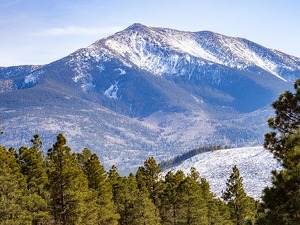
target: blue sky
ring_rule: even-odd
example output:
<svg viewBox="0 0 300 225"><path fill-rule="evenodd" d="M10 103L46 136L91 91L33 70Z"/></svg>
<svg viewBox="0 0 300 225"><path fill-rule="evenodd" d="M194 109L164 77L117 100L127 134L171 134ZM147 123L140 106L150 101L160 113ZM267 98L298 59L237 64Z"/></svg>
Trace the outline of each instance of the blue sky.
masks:
<svg viewBox="0 0 300 225"><path fill-rule="evenodd" d="M150 26L171 28L188 31L197 31L208 30L230 36L246 38L269 48L273 48L295 56L300 57L300 0L252 0L248 1L238 0L130 0L0 0L0 66L8 66L26 64L46 64L70 54L80 48L88 46L97 40L121 30L136 22Z"/></svg>

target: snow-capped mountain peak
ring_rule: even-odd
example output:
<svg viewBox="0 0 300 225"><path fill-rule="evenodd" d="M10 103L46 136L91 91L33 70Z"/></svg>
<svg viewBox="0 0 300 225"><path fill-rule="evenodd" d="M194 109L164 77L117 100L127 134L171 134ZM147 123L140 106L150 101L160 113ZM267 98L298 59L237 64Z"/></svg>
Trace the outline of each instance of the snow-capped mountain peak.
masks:
<svg viewBox="0 0 300 225"><path fill-rule="evenodd" d="M164 28L158 28L150 27L140 24L133 24L123 31L117 33L104 40L105 47L113 54L117 54L123 61L130 62L139 67L147 70L158 75L166 73L170 73L174 74L179 72L176 67L180 58L185 59L187 64L193 58L193 63L198 65L215 63L234 68L251 70L254 66L274 75L278 78L287 81L288 77L282 77L281 72L283 68L291 71L300 69L300 61L298 58L284 55L278 51L271 50L242 38L238 38L230 37L208 31L192 32L187 32ZM168 60L164 59L168 56Z"/></svg>

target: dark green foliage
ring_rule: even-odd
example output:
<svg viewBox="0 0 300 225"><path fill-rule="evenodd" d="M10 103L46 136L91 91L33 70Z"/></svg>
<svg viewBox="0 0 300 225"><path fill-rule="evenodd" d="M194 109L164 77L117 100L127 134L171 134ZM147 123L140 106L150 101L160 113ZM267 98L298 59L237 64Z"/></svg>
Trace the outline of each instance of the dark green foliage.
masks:
<svg viewBox="0 0 300 225"><path fill-rule="evenodd" d="M148 191L144 188L141 190L138 189L138 185L136 180L133 174L131 174L127 177L121 177L118 175L115 167L113 167L109 174L109 180L110 178L113 185L114 200L117 207L117 211L120 215L119 224L122 225L136 225L143 224L156 225L160 224L160 219L157 213L157 209L149 197Z"/></svg>
<svg viewBox="0 0 300 225"><path fill-rule="evenodd" d="M165 179L165 187L163 191L160 196L161 203L159 208L160 210L160 216L162 220L161 224L165 225L170 224L176 224L178 223L179 213L180 196L178 194L178 188L181 183L185 178L185 174L181 171L177 171L174 175L171 171L166 174Z"/></svg>
<svg viewBox="0 0 300 225"><path fill-rule="evenodd" d="M275 110L275 114L276 114L275 118L270 118L268 121L269 126L275 130L276 130L282 134L286 134L295 131L299 128L300 122L300 79L299 79L295 81L294 85L295 93L293 93L289 91L283 92L285 93L280 94L278 100L272 103L272 105Z"/></svg>
<svg viewBox="0 0 300 225"><path fill-rule="evenodd" d="M300 79L297 79L294 85L294 88L296 92L294 93L287 91L279 95L279 99L272 104L275 111L275 118L269 118L268 123L270 128L271 128L275 131L265 134L265 140L264 147L268 149L279 159L283 159L285 154L288 149L285 148L285 143L288 135L293 133L297 131L299 127L300 123Z"/></svg>
<svg viewBox="0 0 300 225"><path fill-rule="evenodd" d="M272 179L273 186L265 189L264 192L262 208L264 213L262 214L258 224L282 224L293 225L300 224L300 196L299 192L300 186L300 132L287 136L289 137L285 143L285 149L287 150L282 160L283 170L279 171L273 171L273 181Z"/></svg>
<svg viewBox="0 0 300 225"><path fill-rule="evenodd" d="M155 159L153 157L149 157L144 163L144 167L139 167L137 172L136 177L138 184L139 189L142 190L143 188L147 189L150 195L150 197L152 201L156 207L159 207L160 203L160 201L159 196L163 189L163 182L159 177L159 176L162 171L159 164L157 164Z"/></svg>
<svg viewBox="0 0 300 225"><path fill-rule="evenodd" d="M0 146L0 225L12 225L10 224L18 225L30 225L32 218L29 212L26 209L26 205L30 204L27 200L26 187L26 183L25 178L20 172L20 168L17 163L15 159L11 154L11 152L7 151L5 148Z"/></svg>
<svg viewBox="0 0 300 225"><path fill-rule="evenodd" d="M107 179L106 171L104 170L104 166L100 164L99 158L96 154L92 154L89 149L84 149L82 153L79 156L81 162L81 166L88 180L89 188L93 190L95 194L97 207L97 224L106 225L116 225L119 215L115 213L116 209L113 201L112 190L111 185Z"/></svg>
<svg viewBox="0 0 300 225"><path fill-rule="evenodd" d="M202 191L202 195L206 204L208 211L208 220L210 225L228 225L233 223L230 219L230 213L229 209L226 204L219 199L215 197L213 193L210 190L210 186L207 180L203 178L200 178L200 186Z"/></svg>
<svg viewBox="0 0 300 225"><path fill-rule="evenodd" d="M179 202L179 208L178 212L179 212L178 224L183 225L187 224L192 225L201 225L208 224L208 219L207 215L208 213L207 209L206 204L202 195L202 191L199 185L195 180L190 177L186 177L183 182L182 181L178 187L178 193L180 201Z"/></svg>
<svg viewBox="0 0 300 225"><path fill-rule="evenodd" d="M275 110L276 117L268 120L269 125L274 131L265 135L265 142L264 146L271 151L278 160L282 163L283 169L279 171L273 171L273 186L269 187L264 190L263 201L258 221L258 224L264 225L273 224L280 224L293 225L300 224L300 197L299 193L300 185L300 177L299 173L300 163L300 135L299 131L300 119L300 80L298 79L294 85L295 93L287 91L279 96L278 100L273 103L272 105Z"/></svg>
<svg viewBox="0 0 300 225"><path fill-rule="evenodd" d="M20 148L18 157L18 161L21 167L21 173L25 176L27 184L27 190L29 195L27 200L31 203L27 205L27 210L31 212L33 224L38 224L38 223L47 221L50 217L48 210L49 192L45 188L48 181L48 177L46 171L45 164L42 153L40 150L42 143L37 133L32 141L33 145L31 148L23 147Z"/></svg>
<svg viewBox="0 0 300 225"><path fill-rule="evenodd" d="M153 203L149 197L147 190L138 190L137 194L134 199L133 203L133 207L131 212L132 216L132 221L128 224L133 225L139 225L143 224L152 225L160 225L160 218L156 207Z"/></svg>
<svg viewBox="0 0 300 225"><path fill-rule="evenodd" d="M57 135L57 141L52 148L48 150L48 154L47 161L49 169L48 173L49 181L49 190L51 199L50 200L51 212L54 217L56 224L68 225L79 224L95 224L96 216L96 205L92 193L88 188L88 181L83 172L79 167L79 163L72 156L70 152L71 149L66 145L66 140L62 134Z"/></svg>
<svg viewBox="0 0 300 225"><path fill-rule="evenodd" d="M181 171L167 173L164 179L161 174L162 170L153 157L148 158L135 174L130 173L127 177L121 177L116 167L112 166L111 170L107 173L96 154L86 148L80 153L71 153L71 149L67 146L65 137L60 133L57 137L57 141L45 157L41 149L42 143L37 133L33 138L31 147L22 146L18 153L12 148L7 150L0 146L0 225L7 225L114 225L139 225L143 224L152 225L232 225L236 221L230 219L230 200L228 200L229 207L211 192L209 184L194 167L187 176ZM290 156L291 160L285 162L288 167L295 167L296 154ZM255 215L248 213L250 220L244 222L252 222ZM291 195L298 196L292 191L289 196L293 200ZM255 207L249 208L255 212Z"/></svg>
<svg viewBox="0 0 300 225"><path fill-rule="evenodd" d="M163 160L160 164L162 169L167 169L175 166L180 164L181 163L185 160L190 158L198 154L200 154L206 152L215 151L213 150L227 149L231 147L225 146L203 146L205 147L200 147L189 151L175 157L171 159L164 161Z"/></svg>
<svg viewBox="0 0 300 225"><path fill-rule="evenodd" d="M230 210L231 218L232 221L237 225L243 225L245 222L250 221L254 222L256 214L255 211L256 211L255 206L255 202L251 197L247 196L246 192L245 192L243 187L242 178L238 169L235 165L229 179L227 181L226 185L227 187L225 192L223 192L222 198L223 198L226 203L227 203Z"/></svg>
<svg viewBox="0 0 300 225"><path fill-rule="evenodd" d="M162 224L168 225L183 224L222 224L232 224L229 213L228 207L222 201L215 197L211 191L208 183L205 179L201 178L199 173L195 168L191 168L190 174L186 177L182 171L177 171L174 175L172 172L168 172L165 177L165 187L160 197L161 201L160 210L160 215L162 220Z"/></svg>

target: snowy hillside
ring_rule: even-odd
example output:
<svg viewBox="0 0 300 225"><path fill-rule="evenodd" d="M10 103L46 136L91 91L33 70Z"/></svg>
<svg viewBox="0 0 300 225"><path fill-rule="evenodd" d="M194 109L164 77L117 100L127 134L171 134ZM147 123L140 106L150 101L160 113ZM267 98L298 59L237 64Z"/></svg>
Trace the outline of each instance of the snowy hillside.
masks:
<svg viewBox="0 0 300 225"><path fill-rule="evenodd" d="M191 167L195 167L200 173L201 177L205 178L209 181L212 190L217 196L221 196L222 190L226 190L226 182L230 175L233 166L237 165L243 178L244 186L247 194L256 198L260 198L263 189L271 184L271 171L275 169L280 169L280 163L272 157L274 156L262 147L246 147L244 148L238 148L214 151L197 155L183 162L183 163L164 172L181 170L187 174L190 170Z"/></svg>

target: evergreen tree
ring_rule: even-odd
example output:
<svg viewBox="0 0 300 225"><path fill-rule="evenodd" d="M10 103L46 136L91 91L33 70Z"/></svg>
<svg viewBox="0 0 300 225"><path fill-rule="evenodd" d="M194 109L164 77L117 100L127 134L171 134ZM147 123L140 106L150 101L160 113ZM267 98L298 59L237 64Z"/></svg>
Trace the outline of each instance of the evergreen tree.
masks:
<svg viewBox="0 0 300 225"><path fill-rule="evenodd" d="M159 178L160 174L162 171L159 164L157 164L155 159L153 157L149 157L144 163L144 166L138 168L138 170L136 174L136 177L138 184L139 189L141 190L145 187L147 189L150 195L150 197L152 201L156 207L159 207L160 203L159 195L160 195L163 190L163 181Z"/></svg>
<svg viewBox="0 0 300 225"><path fill-rule="evenodd" d="M120 177L117 172L114 166L109 173L109 178L113 184L114 200L117 208L117 212L120 214L119 225L138 225L142 224L157 225L159 224L160 219L156 213L156 208L152 202L146 189L140 190L138 189L138 185L136 179L132 173L127 177Z"/></svg>
<svg viewBox="0 0 300 225"><path fill-rule="evenodd" d="M158 214L157 213L157 209L156 207L149 197L149 192L145 189L143 190L137 190L136 194L138 195L134 196L133 206L130 213L131 213L132 219L129 224L132 225L160 225L160 218Z"/></svg>
<svg viewBox="0 0 300 225"><path fill-rule="evenodd" d="M83 172L79 167L79 163L70 153L71 149L67 146L65 137L60 133L57 137L57 141L52 148L48 150L48 170L50 199L50 203L52 215L54 216L55 224L69 225L78 224L96 224L96 204L91 192L88 188L88 182Z"/></svg>
<svg viewBox="0 0 300 225"><path fill-rule="evenodd" d="M22 174L25 176L27 184L27 190L29 195L27 200L31 203L27 205L27 210L31 213L32 219L32 224L37 225L38 223L47 221L50 217L48 210L48 206L47 201L49 197L49 193L45 190L45 186L48 181L48 177L46 173L45 165L43 159L43 155L40 149L42 143L40 139L39 140L39 135L35 134L32 141L33 145L31 148L24 147L20 148L19 153L18 160L20 164Z"/></svg>
<svg viewBox="0 0 300 225"><path fill-rule="evenodd" d="M273 186L265 189L264 191L262 208L258 224L300 224L300 197L298 193L300 188L299 164L300 160L300 152L299 148L300 144L299 138L300 112L300 79L295 81L294 87L295 91L294 93L287 91L282 93L272 105L275 111L275 118L271 118L267 121L269 125L274 131L265 135L265 141L264 146L271 151L278 160L282 163L283 169L279 171L273 171Z"/></svg>
<svg viewBox="0 0 300 225"><path fill-rule="evenodd" d="M222 197L226 203L227 203L230 210L231 216L231 220L237 225L242 225L247 221L254 221L255 217L255 212L253 213L254 208L252 203L253 203L252 199L248 196L244 190L242 181L243 181L239 171L236 165L235 165L229 179L227 180L226 185L227 187L225 192L223 192Z"/></svg>
<svg viewBox="0 0 300 225"><path fill-rule="evenodd" d="M200 177L201 179L199 171L196 171L198 170L194 167L191 167L190 170L190 172L188 176L194 180L194 181L198 183L200 182Z"/></svg>
<svg viewBox="0 0 300 225"><path fill-rule="evenodd" d="M112 188L110 184L107 179L107 175L103 165L101 165L98 157L96 154L92 154L90 150L85 148L80 156L81 156L81 165L86 176L88 180L89 188L93 190L96 194L97 212L97 224L102 225L116 225L119 217L119 215L115 213L116 210L114 205L112 193Z"/></svg>
<svg viewBox="0 0 300 225"><path fill-rule="evenodd" d="M25 177L20 173L20 168L17 163L13 155L11 154L13 151L8 152L5 148L0 146L0 225L30 225L32 220L30 213L26 209L27 202L26 185Z"/></svg>
<svg viewBox="0 0 300 225"><path fill-rule="evenodd" d="M118 185L121 187L118 192L117 199L118 205L118 209L121 216L119 225L120 224L125 225L130 225L135 222L136 216L134 216L135 210L134 211L135 205L135 201L138 195L137 183L133 174L131 172L128 177L129 178L123 177L122 179L122 183Z"/></svg>
<svg viewBox="0 0 300 225"><path fill-rule="evenodd" d="M113 201L118 209L119 206L119 199L118 201L119 194L123 187L124 186L123 179L118 172L117 168L114 164L110 170L109 169L108 176L108 180L112 188L113 200ZM119 212L119 210L116 211Z"/></svg>
<svg viewBox="0 0 300 225"><path fill-rule="evenodd" d="M262 205L264 212L258 222L258 224L285 224L289 225L300 224L300 196L299 192L300 188L300 175L299 171L300 167L300 131L296 133L289 135L288 139L285 143L285 149L287 150L282 160L283 169L280 171L273 171L273 186L269 187L264 190L263 201Z"/></svg>
<svg viewBox="0 0 300 225"><path fill-rule="evenodd" d="M178 213L180 201L180 198L177 191L180 184L185 178L185 176L183 172L179 170L174 175L171 171L166 174L165 179L165 187L163 191L160 196L160 202L161 200L160 209L160 216L162 221L160 222L164 225L176 225L178 221L178 217L179 217Z"/></svg>
<svg viewBox="0 0 300 225"><path fill-rule="evenodd" d="M230 219L230 213L228 208L226 204L223 203L220 199L216 198L214 194L211 192L209 183L208 182L205 178L200 178L200 185L202 192L203 197L205 202L208 209L208 220L210 225L228 225L232 224L232 223Z"/></svg>
<svg viewBox="0 0 300 225"><path fill-rule="evenodd" d="M178 225L205 225L209 224L208 217L207 218L208 210L206 204L203 197L201 189L198 182L193 179L192 177L188 176L182 181L178 187L177 191L179 196L178 219Z"/></svg>
<svg viewBox="0 0 300 225"><path fill-rule="evenodd" d="M268 121L269 127L273 129L273 132L268 132L270 133L265 134L265 140L264 147L270 150L274 155L274 156L280 160L282 160L285 154L288 149L285 148L285 142L290 134L297 132L300 125L300 79L297 79L294 84L295 93L287 91L279 95L278 100L272 103L272 107L274 108L275 112L275 118L271 117Z"/></svg>

